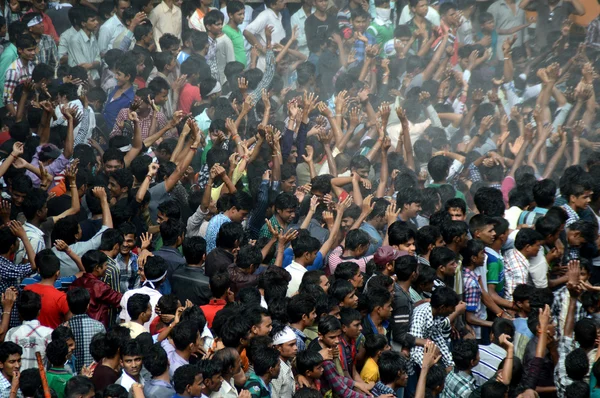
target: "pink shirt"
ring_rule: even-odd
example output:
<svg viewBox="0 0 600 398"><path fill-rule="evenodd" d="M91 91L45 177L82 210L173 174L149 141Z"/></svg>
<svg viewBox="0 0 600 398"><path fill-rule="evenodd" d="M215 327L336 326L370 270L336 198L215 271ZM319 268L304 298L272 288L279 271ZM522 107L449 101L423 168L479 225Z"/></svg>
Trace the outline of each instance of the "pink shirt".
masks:
<svg viewBox="0 0 600 398"><path fill-rule="evenodd" d="M182 89L179 97L179 101L178 110L182 110L185 114L189 113L194 102L201 100L200 91L198 86L195 86L189 83L187 83Z"/></svg>

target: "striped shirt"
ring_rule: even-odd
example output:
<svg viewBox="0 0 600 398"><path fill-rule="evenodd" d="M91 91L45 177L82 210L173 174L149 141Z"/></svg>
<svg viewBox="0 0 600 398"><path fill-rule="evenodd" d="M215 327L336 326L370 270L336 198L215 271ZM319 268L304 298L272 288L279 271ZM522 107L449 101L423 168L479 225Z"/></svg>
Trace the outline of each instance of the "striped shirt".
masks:
<svg viewBox="0 0 600 398"><path fill-rule="evenodd" d="M506 356L506 352L503 348L496 344L493 343L489 345L479 345L480 362L472 369L472 373L478 385L482 385L496 374L499 364Z"/></svg>

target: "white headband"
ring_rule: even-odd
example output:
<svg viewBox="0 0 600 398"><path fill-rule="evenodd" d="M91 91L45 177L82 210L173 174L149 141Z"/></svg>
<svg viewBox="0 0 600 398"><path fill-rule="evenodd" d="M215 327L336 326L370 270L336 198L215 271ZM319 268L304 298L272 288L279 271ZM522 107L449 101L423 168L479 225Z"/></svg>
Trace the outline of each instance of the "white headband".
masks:
<svg viewBox="0 0 600 398"><path fill-rule="evenodd" d="M218 83L217 81L215 86L207 96L207 97L213 94L215 94L222 91L222 88L219 82Z"/></svg>
<svg viewBox="0 0 600 398"><path fill-rule="evenodd" d="M147 283L149 284L151 288L155 289L155 287L154 283L158 282L165 278L167 275L167 271L164 271L166 272L156 279L151 280L147 278L144 284Z"/></svg>
<svg viewBox="0 0 600 398"><path fill-rule="evenodd" d="M286 343L291 341L296 340L296 336L293 330L288 326L286 326L281 332L274 336L273 343L273 345L278 345Z"/></svg>
<svg viewBox="0 0 600 398"><path fill-rule="evenodd" d="M32 27L43 22L43 21L42 17L38 16L37 16L33 18L27 23L27 27Z"/></svg>
<svg viewBox="0 0 600 398"><path fill-rule="evenodd" d="M132 149L132 145L131 144L129 145L118 148L119 151L124 152L128 152Z"/></svg>

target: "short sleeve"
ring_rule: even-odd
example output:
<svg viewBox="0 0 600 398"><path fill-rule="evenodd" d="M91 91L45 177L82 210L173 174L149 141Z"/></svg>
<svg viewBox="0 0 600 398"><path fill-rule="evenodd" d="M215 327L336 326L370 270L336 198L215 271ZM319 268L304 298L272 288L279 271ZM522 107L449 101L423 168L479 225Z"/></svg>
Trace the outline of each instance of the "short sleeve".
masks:
<svg viewBox="0 0 600 398"><path fill-rule="evenodd" d="M498 260L490 262L487 266L488 270L487 275L487 283L490 284L495 284L495 285L500 283L500 264Z"/></svg>

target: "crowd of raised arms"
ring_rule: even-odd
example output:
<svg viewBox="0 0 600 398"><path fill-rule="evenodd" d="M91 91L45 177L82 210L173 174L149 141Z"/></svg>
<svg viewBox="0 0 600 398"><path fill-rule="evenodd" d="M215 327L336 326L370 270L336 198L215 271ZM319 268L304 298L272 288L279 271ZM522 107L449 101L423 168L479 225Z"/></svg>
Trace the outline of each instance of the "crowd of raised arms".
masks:
<svg viewBox="0 0 600 398"><path fill-rule="evenodd" d="M25 0L0 1L0 398L600 398L600 118L598 114L600 85L600 18L595 0L300 0L299 4L276 0L247 4L238 0Z"/></svg>

